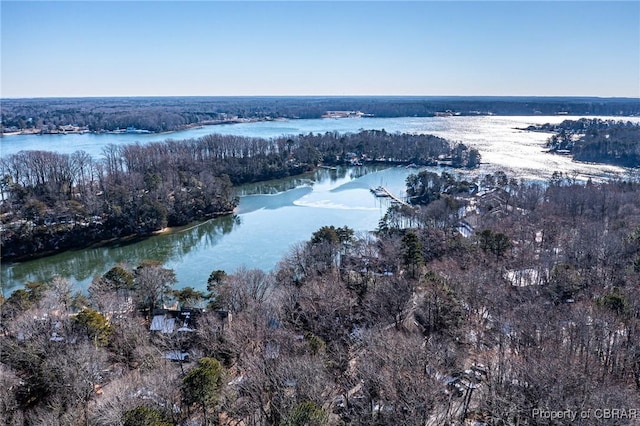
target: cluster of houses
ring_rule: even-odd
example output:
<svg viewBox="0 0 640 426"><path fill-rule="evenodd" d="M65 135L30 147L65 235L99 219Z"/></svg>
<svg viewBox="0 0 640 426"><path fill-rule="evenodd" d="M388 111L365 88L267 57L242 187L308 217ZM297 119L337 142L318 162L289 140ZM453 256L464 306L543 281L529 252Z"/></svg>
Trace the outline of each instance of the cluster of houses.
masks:
<svg viewBox="0 0 640 426"><path fill-rule="evenodd" d="M54 125L50 125L43 128L20 128L16 126L12 126L2 127L1 135L5 136L23 134L75 134L88 133L89 131L88 126L60 125L56 126Z"/></svg>
<svg viewBox="0 0 640 426"><path fill-rule="evenodd" d="M475 231L481 224L483 219L487 217L505 216L513 212L514 207L508 204L509 195L506 191L500 188L494 188L489 190L478 192L472 197L467 200L467 205L459 210L458 215L460 219L457 225L457 231L467 239L474 235ZM548 281L550 273L548 269L542 270L538 268L521 268L523 269L507 270L504 273L504 277L508 282L517 287L536 286L545 284ZM533 238L535 244L541 244L543 236L542 231L538 231Z"/></svg>
<svg viewBox="0 0 640 426"><path fill-rule="evenodd" d="M322 118L335 118L333 119L342 118L360 118L364 116L370 116L370 114L366 114L360 111L326 111L322 116Z"/></svg>

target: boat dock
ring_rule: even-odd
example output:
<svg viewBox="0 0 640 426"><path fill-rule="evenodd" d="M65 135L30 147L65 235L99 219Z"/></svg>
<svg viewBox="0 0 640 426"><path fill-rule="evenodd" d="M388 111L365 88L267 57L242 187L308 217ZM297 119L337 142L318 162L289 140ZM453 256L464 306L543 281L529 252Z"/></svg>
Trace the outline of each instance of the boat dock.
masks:
<svg viewBox="0 0 640 426"><path fill-rule="evenodd" d="M369 190L377 197L385 197L390 198L395 202L404 206L411 207L413 207L412 206L398 197L392 193L386 188L382 186L378 186L377 188Z"/></svg>

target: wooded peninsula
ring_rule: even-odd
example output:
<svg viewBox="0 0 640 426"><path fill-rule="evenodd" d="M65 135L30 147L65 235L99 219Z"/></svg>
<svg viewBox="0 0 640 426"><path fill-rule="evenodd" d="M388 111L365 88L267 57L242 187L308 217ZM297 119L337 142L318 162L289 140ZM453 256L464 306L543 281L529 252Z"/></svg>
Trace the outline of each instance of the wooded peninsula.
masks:
<svg viewBox="0 0 640 426"><path fill-rule="evenodd" d="M231 214L237 203L234 185L287 177L311 171L320 164L327 166L380 163L390 165L401 164L430 165L445 164L455 167L475 168L481 162L478 150L429 135L390 134L384 131L363 131L356 134L341 135L337 133L313 134L267 140L235 136L209 135L199 139L182 141L170 140L142 145L108 146L98 161L81 150L70 155L43 151L23 151L0 160L1 188L4 199L0 208L3 238L1 244L2 260L39 256L66 249L82 247L101 241L133 235L149 235L166 227L178 226L224 214Z"/></svg>
<svg viewBox="0 0 640 426"><path fill-rule="evenodd" d="M553 133L546 144L550 152L560 154L569 154L577 161L611 164L627 167L640 167L640 124L622 120L609 120L582 118L578 120L566 120L558 124L545 124L537 126L530 126L524 130L548 132Z"/></svg>

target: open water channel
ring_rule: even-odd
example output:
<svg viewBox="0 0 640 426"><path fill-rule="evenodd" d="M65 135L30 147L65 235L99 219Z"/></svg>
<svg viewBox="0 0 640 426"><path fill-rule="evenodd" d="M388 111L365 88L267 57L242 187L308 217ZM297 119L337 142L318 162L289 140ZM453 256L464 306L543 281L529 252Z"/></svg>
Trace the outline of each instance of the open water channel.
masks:
<svg viewBox="0 0 640 426"><path fill-rule="evenodd" d="M175 270L178 281L177 288L188 286L204 290L210 271L221 269L231 272L240 267L273 270L294 244L308 240L313 232L325 225L348 226L359 232L373 231L388 207L388 201L374 197L368 189L382 184L400 197L404 195L406 177L417 170L399 167L381 168L365 166L332 170L321 169L309 175L239 189L241 196L236 214L181 228L147 238L106 246L70 251L26 262L4 263L0 266L0 277L4 294L32 279L46 281L57 275L67 278L79 289L86 289L94 276L102 274L119 262L127 262L133 266L145 259L156 260ZM97 158L101 156L102 148L108 144L145 143L159 140L196 138L211 133L217 133L269 138L279 136L335 131L340 132L356 132L362 129L384 129L389 132L429 133L472 146L480 151L483 163L479 169L469 173L476 176L502 169L511 176L531 180L547 180L555 170L584 179L588 177L600 179L616 176L638 177L638 170L603 165L576 163L568 157L544 153L544 144L549 134L516 130L533 124L554 123L577 117L556 116L514 117L486 116L482 117L378 118L274 121L211 126L163 135L115 134L21 135L4 137L0 141L1 157L23 150L38 149L70 153L82 149ZM629 120L640 122L638 117Z"/></svg>

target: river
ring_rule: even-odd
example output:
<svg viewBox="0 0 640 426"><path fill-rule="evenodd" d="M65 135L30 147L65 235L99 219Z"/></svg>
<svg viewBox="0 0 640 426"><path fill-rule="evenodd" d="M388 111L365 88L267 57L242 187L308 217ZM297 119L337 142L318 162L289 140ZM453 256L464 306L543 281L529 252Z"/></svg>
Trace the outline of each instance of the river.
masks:
<svg viewBox="0 0 640 426"><path fill-rule="evenodd" d="M307 176L240 188L242 194L236 215L196 224L151 237L102 247L74 250L35 260L0 265L0 277L4 294L30 280L48 280L57 275L70 279L76 288L86 290L93 276L102 274L119 262L127 262L133 266L145 259L156 260L175 270L178 281L177 288L188 286L204 290L210 272L219 268L231 272L240 267L273 270L295 243L308 240L314 231L325 225L348 226L359 232L373 231L388 206L386 201L373 197L368 189L382 184L398 195L403 196L405 178L416 170L403 168L354 167L335 170L321 169ZM361 129L384 129L391 132L429 133L473 146L481 152L483 164L473 175L480 175L500 169L517 178L547 180L555 170L581 177L603 178L638 174L637 170L604 165L576 163L568 157L543 153L548 134L516 130L533 124L554 123L577 117L501 117L486 117L374 118L273 121L202 127L165 135L114 134L22 135L4 137L0 141L0 147L3 157L24 149L41 149L68 153L81 149L99 158L103 147L109 144L144 143L170 138L175 139L195 138L212 133L217 133L269 138L279 136L335 131L342 132L356 132ZM638 117L629 120L640 122Z"/></svg>

